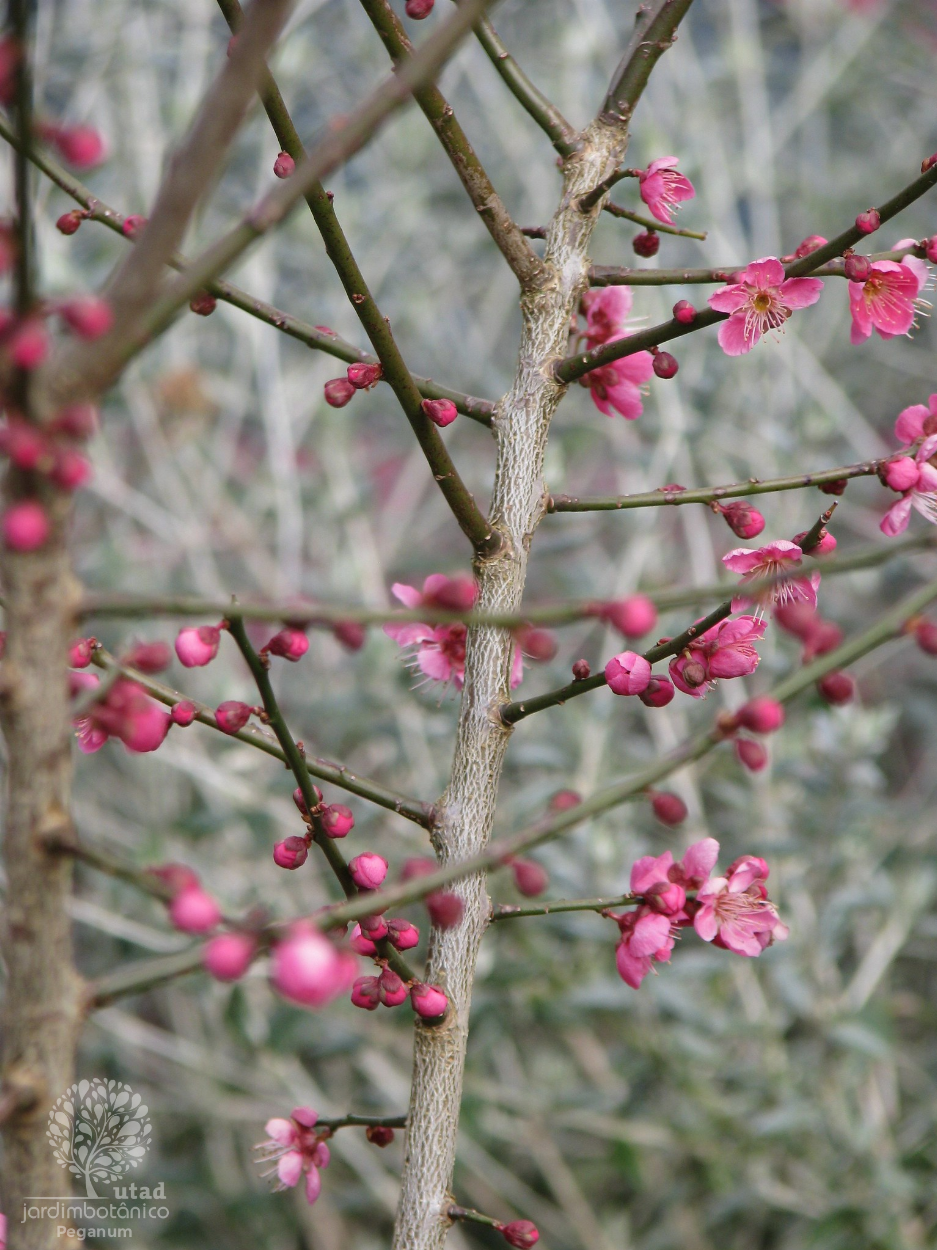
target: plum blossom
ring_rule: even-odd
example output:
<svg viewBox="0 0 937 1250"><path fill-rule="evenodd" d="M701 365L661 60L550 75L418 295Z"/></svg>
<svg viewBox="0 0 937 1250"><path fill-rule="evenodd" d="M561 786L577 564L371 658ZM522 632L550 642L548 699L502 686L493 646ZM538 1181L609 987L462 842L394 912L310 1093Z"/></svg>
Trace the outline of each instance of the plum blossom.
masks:
<svg viewBox="0 0 937 1250"><path fill-rule="evenodd" d="M402 648L411 649L412 661L427 679L445 684L451 683L456 690L461 690L464 680L465 653L467 630L462 621L434 626L422 623L399 624L390 621L382 626L385 634L395 640ZM408 608L431 607L456 611L471 609L477 590L467 578L451 579L441 574L432 574L425 580L422 593L408 584L394 583L391 590L396 599ZM512 690L521 682L523 670L523 660L520 649L514 646L510 682Z"/></svg>
<svg viewBox="0 0 937 1250"><path fill-rule="evenodd" d="M689 179L675 170L680 158L673 156L655 159L639 176L639 190L641 198L647 205L652 215L659 221L668 225L672 224L673 216L680 202L695 198L695 190Z"/></svg>
<svg viewBox="0 0 937 1250"><path fill-rule="evenodd" d="M848 283L852 322L850 340L852 344L859 344L869 338L874 328L882 339L908 334L913 326L916 311L926 306L918 297L928 279L929 271L925 261L907 255L901 262L886 260L872 262L870 277L863 283L853 282Z"/></svg>
<svg viewBox="0 0 937 1250"><path fill-rule="evenodd" d="M790 317L793 310L810 306L818 300L824 283L816 278L785 278L784 268L778 258L768 257L752 262L739 276L739 281L713 293L708 300L711 309L729 314L728 320L721 324L717 341L727 355L736 356L749 352L763 335L782 326Z"/></svg>
<svg viewBox="0 0 937 1250"><path fill-rule="evenodd" d="M770 871L764 860L755 856L743 856L732 864L723 877L712 878L701 887L697 896L698 909L693 922L697 933L704 940L744 956L755 957L775 941L787 939L789 928L780 921L776 907L768 898L765 884Z"/></svg>
<svg viewBox="0 0 937 1250"><path fill-rule="evenodd" d="M900 412L895 422L895 435L902 444L908 446L920 439L937 433L937 393L929 395L928 405L920 404L912 405Z"/></svg>
<svg viewBox="0 0 937 1250"><path fill-rule="evenodd" d="M932 461L937 455L937 434L927 437L914 457L903 457L887 466L892 471L889 481L895 485L907 483L900 498L889 508L880 524L881 531L888 536L895 537L907 528L912 508L916 510L932 524L937 524L937 468Z"/></svg>
<svg viewBox="0 0 937 1250"><path fill-rule="evenodd" d="M590 389L593 401L604 415L611 416L615 410L628 420L636 419L643 411L641 386L653 376L653 358L650 352L641 351L592 370L579 379L580 384ZM626 321L633 304L632 290L626 286L612 286L601 289L592 289L583 296L581 306L586 316L585 341L590 349L628 336Z"/></svg>
<svg viewBox="0 0 937 1250"><path fill-rule="evenodd" d="M156 750L164 741L171 722L168 714L135 682L120 677L103 697L73 722L76 729L79 749L88 755L101 749L110 736L119 738L130 752L143 753ZM98 679L91 673L71 673L70 680L73 692L88 691L98 686Z"/></svg>
<svg viewBox="0 0 937 1250"><path fill-rule="evenodd" d="M755 616L743 615L733 620L721 621L692 641L682 653L671 661L669 669L674 685L683 692L697 698L704 698L717 679L727 679L747 675L755 671L760 661L755 645L764 635L765 621Z"/></svg>
<svg viewBox="0 0 937 1250"><path fill-rule="evenodd" d="M616 964L620 977L632 988L637 989L651 970L653 962L668 962L674 943L669 916L639 909L645 914L629 913L619 919L622 938L616 950Z"/></svg>
<svg viewBox="0 0 937 1250"><path fill-rule="evenodd" d="M721 560L730 571L742 574L741 584L775 577L787 573L802 563L803 551L796 543L781 538L755 550L742 548L731 550ZM755 601L761 611L766 605L805 602L815 608L817 604L817 591L820 581L820 572L814 571L807 576L789 579L760 591ZM753 601L743 596L737 596L732 603L733 610L740 610Z"/></svg>
<svg viewBox="0 0 937 1250"><path fill-rule="evenodd" d="M331 1134L328 1128L315 1132L318 1113L309 1107L298 1107L293 1110L289 1119L273 1118L266 1123L265 1130L269 1138L254 1148L259 1152L258 1160L260 1164L274 1164L263 1176L277 1175L276 1190L281 1191L295 1186L304 1174L306 1200L313 1205L321 1190L320 1170L327 1168L330 1161L330 1152L325 1140Z"/></svg>

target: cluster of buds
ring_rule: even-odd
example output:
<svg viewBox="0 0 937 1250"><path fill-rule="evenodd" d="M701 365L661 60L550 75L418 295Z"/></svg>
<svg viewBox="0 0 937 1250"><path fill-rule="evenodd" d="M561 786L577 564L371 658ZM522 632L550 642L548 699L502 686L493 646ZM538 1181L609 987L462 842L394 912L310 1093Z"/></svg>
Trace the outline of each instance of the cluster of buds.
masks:
<svg viewBox="0 0 937 1250"><path fill-rule="evenodd" d="M325 804L321 790L310 782L310 790L314 803L310 809L300 786L293 791L293 800L306 826L304 836L292 835L274 845L273 860L279 867L289 870L297 869L306 861L316 822L328 837L335 839L344 838L354 826L354 816L350 809L342 804ZM379 875L378 886L386 873L387 865L379 856L374 856L384 864L384 874L380 874L376 865L371 865L370 877L375 880ZM360 884L352 869L352 877ZM369 858L359 856L358 860Z"/></svg>
<svg viewBox="0 0 937 1250"><path fill-rule="evenodd" d="M801 601L778 605L775 610L775 619L780 628L798 639L803 645L802 662L806 664L836 649L843 641L843 631L835 623L823 619L813 605ZM838 705L850 702L855 694L855 681L849 674L839 670L832 670L817 681L818 694L829 704Z"/></svg>
<svg viewBox="0 0 937 1250"><path fill-rule="evenodd" d="M745 768L753 772L760 772L768 765L768 755L763 744L752 738L737 733L742 728L752 733L763 736L776 732L784 725L785 717L783 705L768 696L759 696L745 703L736 713L722 713L717 720L717 727L722 734L733 737L735 756Z"/></svg>

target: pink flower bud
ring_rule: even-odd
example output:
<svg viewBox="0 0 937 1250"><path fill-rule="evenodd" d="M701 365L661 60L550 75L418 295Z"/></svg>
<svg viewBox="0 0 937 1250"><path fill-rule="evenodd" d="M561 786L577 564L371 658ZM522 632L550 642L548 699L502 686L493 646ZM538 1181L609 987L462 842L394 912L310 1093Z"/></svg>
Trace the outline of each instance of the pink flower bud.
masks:
<svg viewBox="0 0 937 1250"><path fill-rule="evenodd" d="M554 793L549 800L548 806L551 811L558 812L569 810L581 804L582 798L578 792L570 789L564 789Z"/></svg>
<svg viewBox="0 0 937 1250"><path fill-rule="evenodd" d="M7 342L12 363L18 368L27 371L32 371L39 367L47 357L49 349L49 341L46 329L42 321L37 317L31 317L23 321Z"/></svg>
<svg viewBox="0 0 937 1250"><path fill-rule="evenodd" d="M388 934L388 927L382 915L370 915L362 918L360 922L360 928L363 935L373 942L377 942L383 940Z"/></svg>
<svg viewBox="0 0 937 1250"><path fill-rule="evenodd" d="M529 1250L539 1239L539 1232L535 1225L529 1220L516 1220L506 1224L495 1225L509 1245L518 1250Z"/></svg>
<svg viewBox="0 0 937 1250"><path fill-rule="evenodd" d="M209 931L219 923L221 915L217 902L206 892L196 885L184 889L175 896L169 907L169 918L174 927L185 933L200 934Z"/></svg>
<svg viewBox="0 0 937 1250"><path fill-rule="evenodd" d="M760 696L749 701L735 714L739 724L753 732L761 734L773 733L782 727L785 721L785 713L783 705L768 696Z"/></svg>
<svg viewBox="0 0 937 1250"><path fill-rule="evenodd" d="M266 643L264 650L276 656L295 662L302 658L309 649L309 639L302 630L286 627Z"/></svg>
<svg viewBox="0 0 937 1250"><path fill-rule="evenodd" d="M432 924L438 929L450 929L455 927L461 922L464 910L463 900L457 895L449 891L437 891L428 895L424 901Z"/></svg>
<svg viewBox="0 0 937 1250"><path fill-rule="evenodd" d="M93 650L96 642L95 638L80 638L71 644L68 655L68 664L74 668L85 668L90 664Z"/></svg>
<svg viewBox="0 0 937 1250"><path fill-rule="evenodd" d="M335 408L341 408L348 404L357 391L345 377L328 380L324 386L324 398L329 405Z"/></svg>
<svg viewBox="0 0 937 1250"><path fill-rule="evenodd" d="M8 455L13 465L24 470L36 469L44 461L49 460L49 443L41 430L21 419L11 418L6 426L0 428L0 449Z"/></svg>
<svg viewBox="0 0 937 1250"><path fill-rule="evenodd" d="M56 415L51 428L57 432L73 438L83 440L91 437L96 433L99 427L99 418L97 409L92 403L78 403L67 406Z"/></svg>
<svg viewBox="0 0 937 1250"><path fill-rule="evenodd" d="M925 250L927 259L933 263L937 263L937 235L932 235L925 242Z"/></svg>
<svg viewBox="0 0 937 1250"><path fill-rule="evenodd" d="M389 968L384 968L379 978L380 988L380 998L383 1005L390 1008L400 1005L409 997L409 990L400 977Z"/></svg>
<svg viewBox="0 0 937 1250"><path fill-rule="evenodd" d="M246 725L252 712L252 707L242 702L234 700L222 702L215 710L215 718L219 729L228 734L235 734Z"/></svg>
<svg viewBox="0 0 937 1250"><path fill-rule="evenodd" d="M141 231L147 224L147 218L138 214L131 214L126 217L122 225L122 233L127 237L132 239L138 236Z"/></svg>
<svg viewBox="0 0 937 1250"><path fill-rule="evenodd" d="M879 229L881 222L879 213L874 207L858 215L855 221L856 228L864 235L871 234Z"/></svg>
<svg viewBox="0 0 937 1250"><path fill-rule="evenodd" d="M674 319L683 324L688 325L693 323L696 319L698 314L696 309L688 300L679 300L673 307L672 311Z"/></svg>
<svg viewBox="0 0 937 1250"><path fill-rule="evenodd" d="M845 257L844 266L844 272L847 279L853 282L862 283L866 282L872 273L872 261L866 256L851 252Z"/></svg>
<svg viewBox="0 0 937 1250"><path fill-rule="evenodd" d="M673 355L665 351L654 351L652 366L654 374L659 378L667 380L673 377L677 374L679 367L677 360Z"/></svg>
<svg viewBox="0 0 937 1250"><path fill-rule="evenodd" d="M127 710L118 727L115 731L130 752L145 753L158 749L165 739L171 723L169 715L151 700L144 698L141 687L135 687L138 697Z"/></svg>
<svg viewBox="0 0 937 1250"><path fill-rule="evenodd" d="M834 705L840 705L850 702L855 694L855 682L849 674L841 671L834 671L827 674L817 682L817 689L822 698L828 703Z"/></svg>
<svg viewBox="0 0 937 1250"><path fill-rule="evenodd" d="M168 888L173 897L186 890L199 888L200 884L198 876L192 869L185 865L173 862L145 869L147 873L155 877Z"/></svg>
<svg viewBox="0 0 937 1250"><path fill-rule="evenodd" d="M354 817L352 812L347 806L340 804L332 804L324 807L320 815L325 832L331 838L344 838L354 826Z"/></svg>
<svg viewBox="0 0 937 1250"><path fill-rule="evenodd" d="M375 386L382 377L383 371L381 363L354 363L349 366L347 372L347 379L356 390L367 390Z"/></svg>
<svg viewBox="0 0 937 1250"><path fill-rule="evenodd" d="M387 936L392 945L399 950L411 949L418 944L420 935L417 927L405 919L401 918L394 918L387 922Z"/></svg>
<svg viewBox="0 0 937 1250"><path fill-rule="evenodd" d="M937 152L922 161L921 168L921 172L925 173L937 163Z"/></svg>
<svg viewBox="0 0 937 1250"><path fill-rule="evenodd" d="M900 456L891 460L883 467L882 474L888 486L895 491L902 492L912 489L917 483L920 475L919 467L912 457Z"/></svg>
<svg viewBox="0 0 937 1250"><path fill-rule="evenodd" d="M51 481L62 490L72 492L84 485L91 477L91 466L88 459L72 448L59 446L55 451L53 464L49 474Z"/></svg>
<svg viewBox="0 0 937 1250"><path fill-rule="evenodd" d="M739 537L746 540L756 537L765 529L765 518L758 510L744 500L739 500L725 505L718 505L716 510L722 515L731 530Z"/></svg>
<svg viewBox="0 0 937 1250"><path fill-rule="evenodd" d="M364 976L356 979L353 984L351 994L351 1001L354 1006L370 1011L376 1010L381 1002L380 980L374 976Z"/></svg>
<svg viewBox="0 0 937 1250"><path fill-rule="evenodd" d="M217 655L221 632L217 626L184 627L178 634L174 644L177 657L184 666L189 668L207 665Z"/></svg>
<svg viewBox="0 0 937 1250"><path fill-rule="evenodd" d="M446 427L454 421L458 415L458 410L452 401L445 399L424 399L421 404L422 410L433 423L440 427Z"/></svg>
<svg viewBox="0 0 937 1250"><path fill-rule="evenodd" d="M810 254L826 244L828 240L822 236L816 235L809 235L796 248L794 254L794 259L800 259Z"/></svg>
<svg viewBox="0 0 937 1250"><path fill-rule="evenodd" d="M665 706L671 702L675 695L675 689L669 678L652 676L645 690L639 693L640 700L648 707L657 708Z"/></svg>
<svg viewBox="0 0 937 1250"><path fill-rule="evenodd" d="M686 903L686 893L684 888L678 883L657 881L644 892L645 901L650 908L659 914L672 916L676 913L682 911Z"/></svg>
<svg viewBox="0 0 937 1250"><path fill-rule="evenodd" d="M426 18L433 9L435 0L406 0L405 9L407 16L414 20L421 20Z"/></svg>
<svg viewBox="0 0 937 1250"><path fill-rule="evenodd" d="M305 838L295 835L291 835L274 845L273 852L274 862L281 868L292 871L298 868L305 863L308 856L308 848Z"/></svg>
<svg viewBox="0 0 937 1250"><path fill-rule="evenodd" d="M605 673L609 688L617 695L637 695L647 688L651 674L650 664L645 658L631 651L625 651L612 658L605 666Z"/></svg>
<svg viewBox="0 0 937 1250"><path fill-rule="evenodd" d="M768 760L767 752L761 744L752 739L738 738L734 742L734 749L739 762L747 769L754 772L761 771L767 766Z"/></svg>
<svg viewBox="0 0 937 1250"><path fill-rule="evenodd" d="M256 950L256 941L251 935L240 933L225 933L212 938L206 945L203 951L203 963L210 975L223 982L232 982L238 980L245 974L253 960Z"/></svg>
<svg viewBox="0 0 937 1250"><path fill-rule="evenodd" d="M650 258L658 253L660 245L660 238L656 231L646 230L636 235L632 241L633 250L639 257Z"/></svg>
<svg viewBox="0 0 937 1250"><path fill-rule="evenodd" d="M352 953L339 951L326 937L307 922L298 922L291 927L287 937L275 946L272 959L272 980L275 987L284 997L309 1007L320 1007L352 987L358 963Z"/></svg>
<svg viewBox="0 0 937 1250"><path fill-rule="evenodd" d="M105 153L104 143L98 132L89 126L80 125L72 127L45 127L43 137L54 145L64 160L75 168L82 170L90 169L103 161Z"/></svg>
<svg viewBox="0 0 937 1250"><path fill-rule="evenodd" d="M210 316L215 310L217 306L217 300L215 296L207 291L203 291L196 294L189 302L189 308L194 314L205 317Z"/></svg>
<svg viewBox="0 0 937 1250"><path fill-rule="evenodd" d="M584 659L579 659L572 664L572 673L574 680L579 681L587 679L591 674L591 668L588 662Z"/></svg>
<svg viewBox="0 0 937 1250"><path fill-rule="evenodd" d="M549 876L546 870L538 863L532 860L514 859L511 863L511 868L517 890L526 897L535 897L543 893L549 885Z"/></svg>
<svg viewBox="0 0 937 1250"><path fill-rule="evenodd" d="M50 534L50 522L42 505L33 500L24 500L9 507L2 517L2 532L5 545L11 550L21 552L31 552L43 546Z"/></svg>
<svg viewBox="0 0 937 1250"><path fill-rule="evenodd" d="M171 661L171 651L167 644L160 641L148 643L140 643L134 646L123 658L123 662L126 666L134 668L146 674L155 674L165 670Z"/></svg>
<svg viewBox="0 0 937 1250"><path fill-rule="evenodd" d="M653 630L657 623L658 615L654 602L642 594L636 594L619 601L611 601L600 605L598 615L614 627L627 638L636 638L641 637Z"/></svg>
<svg viewBox="0 0 937 1250"><path fill-rule="evenodd" d="M401 881L406 882L435 872L438 866L435 860L427 857L416 857L405 860L401 873Z"/></svg>
<svg viewBox="0 0 937 1250"><path fill-rule="evenodd" d="M349 944L356 953L366 956L374 956L377 952L377 948L374 942L362 932L361 925L356 923L352 929L349 940Z"/></svg>
<svg viewBox="0 0 937 1250"><path fill-rule="evenodd" d="M332 634L342 646L351 651L357 651L361 649L366 639L366 630L364 626L356 621L339 622L332 626Z"/></svg>
<svg viewBox="0 0 937 1250"><path fill-rule="evenodd" d="M921 618L916 622L913 632L915 641L921 650L930 655L937 655L937 624L925 618Z"/></svg>
<svg viewBox="0 0 937 1250"><path fill-rule="evenodd" d="M829 554L837 548L837 541L833 535L823 527L818 540L813 547L806 549L804 553L813 557ZM804 531L794 536L793 541L799 545L807 538L809 531Z"/></svg>
<svg viewBox="0 0 937 1250"><path fill-rule="evenodd" d="M353 880L360 889L370 890L377 889L385 879L388 868L388 862L381 856L372 852L364 852L349 861L348 867Z"/></svg>
<svg viewBox="0 0 937 1250"><path fill-rule="evenodd" d="M171 722L181 727L187 727L194 721L197 710L194 704L188 700L180 700L170 709L170 718Z"/></svg>
<svg viewBox="0 0 937 1250"><path fill-rule="evenodd" d="M448 998L442 989L438 986L418 983L412 987L410 993L411 1003L415 1012L423 1019L436 1019L444 1015L448 1008Z"/></svg>
<svg viewBox="0 0 937 1250"><path fill-rule="evenodd" d="M76 209L65 213L57 219L56 224L57 230L64 235L69 236L77 232L86 216L82 210Z"/></svg>
<svg viewBox="0 0 937 1250"><path fill-rule="evenodd" d="M813 628L804 640L804 647L803 662L807 663L818 657L836 649L843 642L844 636L842 629L833 622L818 620Z"/></svg>
<svg viewBox="0 0 937 1250"><path fill-rule="evenodd" d="M108 332L113 324L113 314L108 302L94 296L78 296L61 304L59 311L63 319L76 335L84 340L93 341Z"/></svg>
<svg viewBox="0 0 937 1250"><path fill-rule="evenodd" d="M652 793L651 802L655 816L665 825L674 826L683 822L687 815L687 806L679 796L670 792L658 792Z"/></svg>
<svg viewBox="0 0 937 1250"><path fill-rule="evenodd" d="M273 166L273 171L276 177L280 179L285 179L291 176L295 170L295 161L293 157L285 151L281 151L278 155Z"/></svg>
<svg viewBox="0 0 937 1250"><path fill-rule="evenodd" d="M377 1146L383 1148L390 1144L394 1139L394 1130L390 1127L378 1125L369 1125L366 1129L366 1137L368 1141Z"/></svg>
<svg viewBox="0 0 937 1250"><path fill-rule="evenodd" d="M515 631L515 636L522 652L534 661L546 662L555 657L558 645L554 634L549 630L526 626Z"/></svg>
<svg viewBox="0 0 937 1250"><path fill-rule="evenodd" d="M293 802L304 819L309 819L309 814L305 800L301 788L297 787L292 793ZM312 790L315 798L317 806L322 803L322 792L317 786L313 785Z"/></svg>
<svg viewBox="0 0 937 1250"><path fill-rule="evenodd" d="M844 494L850 479L837 479L836 481L823 483L818 485L818 489L823 493L835 496L841 496Z"/></svg>

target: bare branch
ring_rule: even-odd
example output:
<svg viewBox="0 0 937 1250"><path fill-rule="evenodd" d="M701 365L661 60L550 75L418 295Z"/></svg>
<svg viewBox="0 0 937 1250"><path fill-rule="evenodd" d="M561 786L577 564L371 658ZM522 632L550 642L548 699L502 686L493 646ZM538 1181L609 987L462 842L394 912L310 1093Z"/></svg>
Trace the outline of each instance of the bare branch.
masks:
<svg viewBox="0 0 937 1250"><path fill-rule="evenodd" d="M660 57L676 41L676 29L690 7L692 0L655 0L638 8L634 31L623 58L614 74L600 113L600 120L626 127Z"/></svg>

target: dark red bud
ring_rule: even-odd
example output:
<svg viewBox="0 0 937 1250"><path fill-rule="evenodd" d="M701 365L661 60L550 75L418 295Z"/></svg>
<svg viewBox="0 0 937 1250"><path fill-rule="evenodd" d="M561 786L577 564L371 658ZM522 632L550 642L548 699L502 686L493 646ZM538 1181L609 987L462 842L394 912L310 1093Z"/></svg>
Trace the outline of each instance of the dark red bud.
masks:
<svg viewBox="0 0 937 1250"><path fill-rule="evenodd" d="M647 687L637 696L647 707L658 708L665 706L671 702L675 695L675 689L672 682L667 678L656 676L652 676Z"/></svg>
<svg viewBox="0 0 937 1250"><path fill-rule="evenodd" d="M922 617L916 624L914 630L914 638L921 650L930 655L937 655L937 624Z"/></svg>
<svg viewBox="0 0 937 1250"><path fill-rule="evenodd" d="M395 1137L394 1130L390 1127L378 1125L369 1125L366 1129L366 1137L368 1141L377 1146L383 1148L392 1143Z"/></svg>
<svg viewBox="0 0 937 1250"><path fill-rule="evenodd" d="M747 540L755 537L765 529L765 518L761 512L743 499L724 505L718 505L717 510L722 515L729 527L738 537Z"/></svg>
<svg viewBox="0 0 937 1250"><path fill-rule="evenodd" d="M707 676L705 667L698 661L694 660L690 660L682 669L681 675L686 684L694 688L701 686L706 682Z"/></svg>
<svg viewBox="0 0 937 1250"><path fill-rule="evenodd" d="M696 309L688 300L679 300L673 307L672 311L674 319L683 324L688 325L693 323L696 319L698 314Z"/></svg>
<svg viewBox="0 0 937 1250"><path fill-rule="evenodd" d="M817 683L818 692L825 701L833 705L841 705L849 702L853 699L855 692L855 682L849 674L841 671L834 671L821 678Z"/></svg>
<svg viewBox="0 0 937 1250"><path fill-rule="evenodd" d="M517 859L510 863L516 888L522 894L529 897L536 897L545 891L549 883L549 877L547 871L539 864L534 861Z"/></svg>
<svg viewBox="0 0 937 1250"><path fill-rule="evenodd" d="M435 0L406 0L405 9L407 16L414 20L421 20L426 18L432 10L434 6Z"/></svg>
<svg viewBox="0 0 937 1250"><path fill-rule="evenodd" d="M347 377L328 380L324 386L324 398L331 407L340 408L348 404L356 392L356 388L348 381Z"/></svg>
<svg viewBox="0 0 937 1250"><path fill-rule="evenodd" d="M873 207L868 210L858 215L855 221L856 228L864 235L871 234L879 229L881 221L879 212Z"/></svg>
<svg viewBox="0 0 937 1250"><path fill-rule="evenodd" d="M72 235L79 229L82 222L85 218L85 213L76 209L65 213L56 220L56 227L61 234L68 236Z"/></svg>
<svg viewBox="0 0 937 1250"><path fill-rule="evenodd" d="M217 300L211 293L204 291L197 294L190 302L189 306L191 311L197 315L206 317L210 315L214 312L217 305Z"/></svg>
<svg viewBox="0 0 937 1250"><path fill-rule="evenodd" d="M677 374L679 367L677 360L670 353L663 351L659 351L654 354L652 367L654 372L657 377L665 380L672 378Z"/></svg>
<svg viewBox="0 0 937 1250"><path fill-rule="evenodd" d="M685 802L678 796L669 792L654 792L651 798L652 807L655 815L665 825L674 826L680 824L686 818L688 811Z"/></svg>
<svg viewBox="0 0 937 1250"><path fill-rule="evenodd" d="M366 639L366 629L361 623L351 621L339 622L332 626L332 634L340 644L348 650L354 651L360 650Z"/></svg>
<svg viewBox="0 0 937 1250"><path fill-rule="evenodd" d="M522 652L534 661L545 662L551 660L557 653L558 645L555 637L551 631L534 627L522 627L516 631L515 636Z"/></svg>
<svg viewBox="0 0 937 1250"><path fill-rule="evenodd" d="M578 659L572 666L572 672L574 680L580 681L588 678L592 672L589 663L584 659Z"/></svg>
<svg viewBox="0 0 937 1250"><path fill-rule="evenodd" d="M654 230L645 230L635 236L632 242L633 249L636 254L644 258L649 258L658 253L660 245L660 237Z"/></svg>
<svg viewBox="0 0 937 1250"><path fill-rule="evenodd" d="M759 743L752 739L742 738L737 738L734 743L735 753L740 763L750 771L761 771L767 766L768 758L765 748Z"/></svg>
<svg viewBox="0 0 937 1250"><path fill-rule="evenodd" d="M846 278L854 282L864 283L872 274L872 263L868 257L854 253L849 253L845 258L844 270Z"/></svg>
<svg viewBox="0 0 937 1250"><path fill-rule="evenodd" d="M539 1232L535 1225L529 1220L516 1220L509 1223L495 1226L510 1246L518 1250L530 1250L539 1239Z"/></svg>
<svg viewBox="0 0 937 1250"><path fill-rule="evenodd" d="M838 479L832 482L820 484L818 488L824 494L836 496L841 496L846 490L848 483L848 479Z"/></svg>

